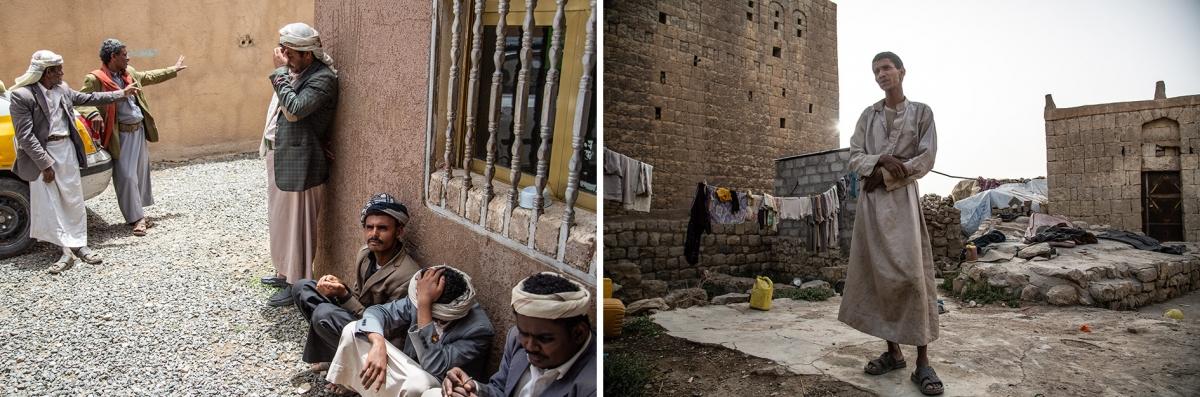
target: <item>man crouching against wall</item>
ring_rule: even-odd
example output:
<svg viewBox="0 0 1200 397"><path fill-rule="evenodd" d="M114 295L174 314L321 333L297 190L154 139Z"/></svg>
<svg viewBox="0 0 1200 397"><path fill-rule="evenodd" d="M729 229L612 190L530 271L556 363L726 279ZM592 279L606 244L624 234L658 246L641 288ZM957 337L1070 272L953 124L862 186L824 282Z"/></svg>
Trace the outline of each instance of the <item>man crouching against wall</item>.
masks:
<svg viewBox="0 0 1200 397"><path fill-rule="evenodd" d="M438 386L448 370L455 367L465 367L472 375L481 375L494 333L491 323L485 312L475 300L476 291L468 275L452 267L442 265L419 271L408 284L408 297L366 309L361 321L346 326L326 379L331 382L330 391L341 394L345 392L341 385L345 385L364 396L419 396L424 392ZM407 334L402 349L389 343L384 334Z"/></svg>
<svg viewBox="0 0 1200 397"><path fill-rule="evenodd" d="M342 331L345 326L360 319L366 307L391 302L405 297L408 292L408 283L421 267L409 256L410 252L404 241L408 216L406 207L393 201L387 194L378 194L369 201L360 218L367 245L361 249L356 259L355 283L348 285L333 275L326 275L315 281L307 279L298 281L292 295L295 305L310 324L310 328L303 353L303 360L312 364L311 368L314 373L329 369L329 362L335 355Z"/></svg>
<svg viewBox="0 0 1200 397"><path fill-rule="evenodd" d="M587 315L591 311L590 296L587 287L553 273L543 272L522 280L513 288L511 301L517 324L509 330L500 367L487 384L481 384L460 368L450 369L440 389L429 390L422 397L451 396L513 397L536 396L556 396L577 397L594 396L596 392L596 342Z"/></svg>

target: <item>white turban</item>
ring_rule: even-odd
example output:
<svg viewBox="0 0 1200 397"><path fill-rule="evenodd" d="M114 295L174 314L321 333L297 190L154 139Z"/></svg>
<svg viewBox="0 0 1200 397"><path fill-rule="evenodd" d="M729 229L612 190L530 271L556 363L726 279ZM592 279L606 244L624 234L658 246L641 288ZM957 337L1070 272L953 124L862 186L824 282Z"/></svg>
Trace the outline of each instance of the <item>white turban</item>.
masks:
<svg viewBox="0 0 1200 397"><path fill-rule="evenodd" d="M334 67L333 60L329 55L324 52L318 32L307 24L297 22L287 25L279 30L280 37L279 43L287 47L297 51L308 52L312 52L315 58L319 60L331 69L336 76L337 71Z"/></svg>
<svg viewBox="0 0 1200 397"><path fill-rule="evenodd" d="M470 311L474 305L475 301L474 299L476 292L470 278L466 273L447 265L435 266L416 272L408 284L408 296L414 307L417 308L423 303L418 302L417 288L418 280L423 273L433 271L439 268L444 268L455 271L461 274L466 284L467 288L459 297L446 304L434 303L432 307L432 316L436 319L444 321L452 321L460 319L466 316Z"/></svg>
<svg viewBox="0 0 1200 397"><path fill-rule="evenodd" d="M511 305L517 313L525 316L546 319L554 319L567 318L585 315L589 312L590 294L587 288L576 282L551 272L544 272L540 274L547 274L562 278L577 286L579 290L544 295L529 293L523 289L525 283L529 278L520 281L512 290Z"/></svg>
<svg viewBox="0 0 1200 397"><path fill-rule="evenodd" d="M32 55L30 66L26 73L16 79L12 89L32 84L38 82L41 78L45 69L54 66L58 66L63 64L63 60L62 56L48 50L39 50Z"/></svg>

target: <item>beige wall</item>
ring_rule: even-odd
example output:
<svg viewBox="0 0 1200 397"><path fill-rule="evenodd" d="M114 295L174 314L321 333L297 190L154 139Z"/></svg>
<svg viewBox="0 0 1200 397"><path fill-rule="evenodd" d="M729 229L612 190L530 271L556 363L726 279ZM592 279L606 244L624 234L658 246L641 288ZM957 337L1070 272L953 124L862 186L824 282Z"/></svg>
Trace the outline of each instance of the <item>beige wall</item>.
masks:
<svg viewBox="0 0 1200 397"><path fill-rule="evenodd" d="M0 78L8 85L26 70L31 54L40 49L48 49L65 56L65 81L78 90L86 73L99 67L99 45L106 38L115 37L126 43L133 67L143 70L172 66L182 54L188 67L176 79L145 89L147 100L158 124L161 141L151 146L153 160L176 160L218 153L257 151L271 90L266 77L272 69L271 52L278 40L277 30L285 24L298 21L313 24L314 7L313 1L265 0L259 1L199 0L183 2L166 2L150 0L123 0L103 3L59 0L14 0L3 2L0 24ZM105 14L104 22L93 6L103 4L115 11ZM241 38L247 35L254 41L252 45L242 45Z"/></svg>

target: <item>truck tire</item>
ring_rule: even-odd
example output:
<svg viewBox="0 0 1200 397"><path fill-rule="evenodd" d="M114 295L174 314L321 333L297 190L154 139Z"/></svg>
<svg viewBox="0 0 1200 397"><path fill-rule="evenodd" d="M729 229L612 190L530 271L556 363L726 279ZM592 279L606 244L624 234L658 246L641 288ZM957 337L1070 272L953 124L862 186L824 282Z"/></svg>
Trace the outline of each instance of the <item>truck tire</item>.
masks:
<svg viewBox="0 0 1200 397"><path fill-rule="evenodd" d="M21 254L27 250L35 241L29 237L30 226L29 185L23 181L8 177L0 177L0 258L5 258Z"/></svg>

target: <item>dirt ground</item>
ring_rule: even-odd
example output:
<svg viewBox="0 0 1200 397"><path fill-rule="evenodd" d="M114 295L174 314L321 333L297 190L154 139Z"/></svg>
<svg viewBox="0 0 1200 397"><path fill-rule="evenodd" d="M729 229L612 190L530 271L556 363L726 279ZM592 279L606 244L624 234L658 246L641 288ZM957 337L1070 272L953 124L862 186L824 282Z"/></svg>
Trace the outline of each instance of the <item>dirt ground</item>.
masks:
<svg viewBox="0 0 1200 397"><path fill-rule="evenodd" d="M649 379L640 393L646 396L870 396L874 395L832 377L823 375L798 375L769 360L748 355L717 345L706 345L667 335L659 326L651 324L650 332L627 332L624 336L605 341L606 366L613 364L620 354L625 359L641 360L647 367ZM612 385L621 380L611 379L606 368L605 385L606 394L616 395ZM628 391L623 392L626 397L636 396Z"/></svg>

